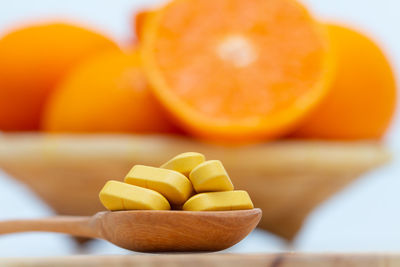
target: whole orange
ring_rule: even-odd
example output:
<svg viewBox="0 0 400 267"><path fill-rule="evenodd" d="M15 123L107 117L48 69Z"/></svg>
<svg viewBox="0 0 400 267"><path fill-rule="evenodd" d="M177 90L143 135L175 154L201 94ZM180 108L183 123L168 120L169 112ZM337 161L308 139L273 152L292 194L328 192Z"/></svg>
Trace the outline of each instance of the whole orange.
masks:
<svg viewBox="0 0 400 267"><path fill-rule="evenodd" d="M142 10L134 14L133 20L134 28L134 32L136 36L136 40L139 41L141 40L143 34L143 30L146 19L153 11L149 9L145 10Z"/></svg>
<svg viewBox="0 0 400 267"><path fill-rule="evenodd" d="M48 97L59 80L75 65L85 59L101 51L119 49L115 43L102 35L81 27L63 23L50 23L25 27L11 32L0 38L0 130L10 131L33 130L38 130L43 107Z"/></svg>
<svg viewBox="0 0 400 267"><path fill-rule="evenodd" d="M336 60L336 73L333 78L333 82L329 93L325 98L295 132L293 136L300 137L326 139L375 139L383 136L389 125L395 109L396 101L396 84L392 68L388 60L378 45L366 36L352 29L338 25L328 24L327 27Z"/></svg>
<svg viewBox="0 0 400 267"><path fill-rule="evenodd" d="M135 52L129 54L122 52L113 51L99 55L80 65L62 81L50 99L43 118L43 130L51 132L79 132L83 133L94 132L118 132L123 133L128 132L141 133L170 132L173 128L165 116L163 110L153 96L143 72L139 54Z"/></svg>

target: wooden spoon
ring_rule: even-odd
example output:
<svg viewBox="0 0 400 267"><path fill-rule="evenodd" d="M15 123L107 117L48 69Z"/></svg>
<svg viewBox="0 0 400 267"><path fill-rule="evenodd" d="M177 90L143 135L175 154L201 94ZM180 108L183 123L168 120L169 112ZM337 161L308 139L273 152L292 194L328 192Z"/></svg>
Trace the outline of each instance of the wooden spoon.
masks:
<svg viewBox="0 0 400 267"><path fill-rule="evenodd" d="M68 234L83 237L104 239L120 247L134 251L145 252L180 251L216 251L228 248L237 243L249 234L257 225L261 218L261 209L252 209L251 210L194 212L190 211L153 211L143 210L107 212L100 212L91 217L71 216L59 216L40 219L0 221L0 234L32 231L55 232Z"/></svg>

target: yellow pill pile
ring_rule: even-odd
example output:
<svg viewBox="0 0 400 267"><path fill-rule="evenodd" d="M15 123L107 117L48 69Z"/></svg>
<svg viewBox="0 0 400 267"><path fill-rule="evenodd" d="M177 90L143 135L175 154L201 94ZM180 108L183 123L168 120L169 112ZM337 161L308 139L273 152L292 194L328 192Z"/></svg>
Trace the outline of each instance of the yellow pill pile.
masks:
<svg viewBox="0 0 400 267"><path fill-rule="evenodd" d="M99 196L100 200L104 207L111 211L122 210L159 210L182 209L186 211L214 211L235 210L252 209L254 206L247 192L242 190L235 190L233 185L222 163L217 160L206 160L204 154L193 152L187 152L176 156L158 168L149 166L139 165L135 165L125 177L124 182L114 181L108 181L100 192Z"/></svg>

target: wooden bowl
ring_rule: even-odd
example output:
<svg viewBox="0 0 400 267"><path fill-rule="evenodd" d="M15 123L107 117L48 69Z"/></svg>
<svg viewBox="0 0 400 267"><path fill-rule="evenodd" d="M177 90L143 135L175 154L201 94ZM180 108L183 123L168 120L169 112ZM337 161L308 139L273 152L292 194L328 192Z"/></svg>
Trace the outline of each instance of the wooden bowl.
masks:
<svg viewBox="0 0 400 267"><path fill-rule="evenodd" d="M51 135L29 134L2 134L0 138L0 168L16 179L26 184L55 210L58 214L75 215L91 215L103 209L98 199L98 193L106 181L110 179L122 180L133 164L141 164L158 166L176 154L187 151L198 151L204 153L208 159L220 159L229 173L236 188L247 190L252 198L255 206L262 209L263 217L259 226L289 240L295 237L307 215L320 203L367 171L385 163L390 159L390 155L386 149L378 143L366 142L345 142L283 141L257 145L234 147L226 147L207 144L180 137L148 135L144 136L126 135Z"/></svg>

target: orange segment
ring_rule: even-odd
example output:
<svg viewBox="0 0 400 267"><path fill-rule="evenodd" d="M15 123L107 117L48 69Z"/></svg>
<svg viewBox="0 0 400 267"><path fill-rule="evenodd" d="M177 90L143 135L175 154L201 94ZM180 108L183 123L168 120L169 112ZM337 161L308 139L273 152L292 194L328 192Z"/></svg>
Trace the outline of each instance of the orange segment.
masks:
<svg viewBox="0 0 400 267"><path fill-rule="evenodd" d="M169 132L174 129L164 115L164 111L149 89L142 67L139 53L126 54L122 52L109 52L95 57L79 66L63 80L49 101L44 117L43 126L44 130L52 132L130 132L138 133Z"/></svg>
<svg viewBox="0 0 400 267"><path fill-rule="evenodd" d="M297 130L294 135L298 137L341 139L372 139L382 137L387 129L393 116L396 103L396 85L393 71L387 59L379 46L366 36L349 28L336 25L328 24L327 27L337 62L337 69L333 81L331 90L327 96Z"/></svg>
<svg viewBox="0 0 400 267"><path fill-rule="evenodd" d="M90 30L76 26L62 23L50 23L31 26L12 31L0 39L0 130L10 131L35 130L39 129L40 119L45 103L47 99L60 79L77 64L97 53L108 50L120 50L114 42L103 36Z"/></svg>
<svg viewBox="0 0 400 267"><path fill-rule="evenodd" d="M326 94L330 67L328 43L322 27L315 21L304 7L292 0L216 0L175 0L159 10L148 15L143 33L143 54L146 70L156 95L185 128L195 135L208 139L230 141L251 141L263 138L272 138L286 132L316 104Z"/></svg>

